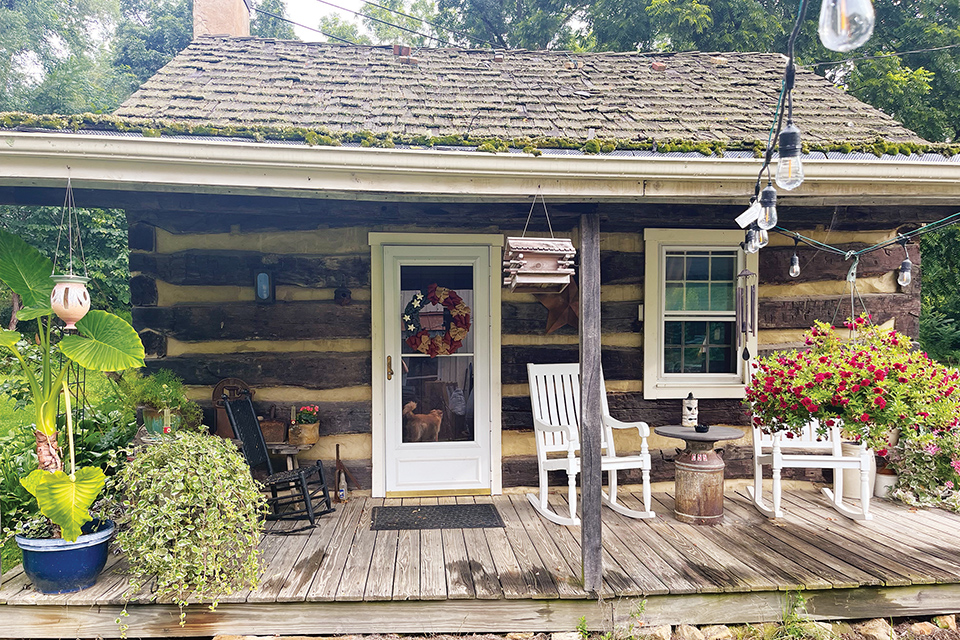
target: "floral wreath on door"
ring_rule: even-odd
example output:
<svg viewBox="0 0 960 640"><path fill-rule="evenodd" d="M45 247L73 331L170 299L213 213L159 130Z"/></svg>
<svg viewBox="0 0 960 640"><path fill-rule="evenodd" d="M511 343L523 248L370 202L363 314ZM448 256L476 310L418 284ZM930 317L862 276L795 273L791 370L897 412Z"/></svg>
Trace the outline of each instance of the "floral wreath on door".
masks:
<svg viewBox="0 0 960 640"><path fill-rule="evenodd" d="M448 288L433 283L417 292L406 306L402 315L404 340L409 347L433 358L439 355L453 355L462 345L471 325L471 310L456 292ZM420 312L427 302L443 306L450 316L448 321L444 313L444 334L431 336L429 330L423 328L420 319Z"/></svg>

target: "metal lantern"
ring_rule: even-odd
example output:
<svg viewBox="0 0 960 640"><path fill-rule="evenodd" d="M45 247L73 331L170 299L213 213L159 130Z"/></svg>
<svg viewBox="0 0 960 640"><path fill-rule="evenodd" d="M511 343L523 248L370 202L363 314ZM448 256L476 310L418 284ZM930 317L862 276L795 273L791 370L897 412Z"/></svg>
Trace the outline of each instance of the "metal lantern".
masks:
<svg viewBox="0 0 960 640"><path fill-rule="evenodd" d="M504 276L503 284L512 291L526 293L558 293L563 291L569 284L574 273L573 265L576 252L571 239L559 238L507 237L503 262Z"/></svg>
<svg viewBox="0 0 960 640"><path fill-rule="evenodd" d="M90 309L90 298L86 285L90 278L69 274L55 274L50 277L56 283L51 293L51 307L54 313L66 323L65 329L76 329L75 323L84 317Z"/></svg>

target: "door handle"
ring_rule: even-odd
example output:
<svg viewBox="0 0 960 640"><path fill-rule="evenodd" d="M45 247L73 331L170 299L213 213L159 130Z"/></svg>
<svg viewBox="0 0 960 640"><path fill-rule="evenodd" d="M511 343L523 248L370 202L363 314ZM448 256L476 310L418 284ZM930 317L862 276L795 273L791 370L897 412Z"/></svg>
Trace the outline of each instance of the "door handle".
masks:
<svg viewBox="0 0 960 640"><path fill-rule="evenodd" d="M388 355L387 358L387 378L388 380L392 380L393 375L392 364L392 357Z"/></svg>

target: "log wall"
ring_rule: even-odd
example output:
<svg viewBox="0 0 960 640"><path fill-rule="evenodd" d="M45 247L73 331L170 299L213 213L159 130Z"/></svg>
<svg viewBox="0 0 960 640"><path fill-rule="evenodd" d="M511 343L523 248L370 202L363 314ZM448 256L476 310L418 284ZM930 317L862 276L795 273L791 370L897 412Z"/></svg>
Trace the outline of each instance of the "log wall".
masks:
<svg viewBox="0 0 960 640"><path fill-rule="evenodd" d="M291 405L309 403L321 406L321 443L303 456L331 460L336 443L362 483L369 483L371 392L370 231L503 233L518 236L530 204L509 205L382 203L302 201L155 194L128 208L133 319L148 351L148 369L169 368L182 377L212 419L211 388L224 377L238 377L253 386L259 413L287 416ZM678 422L680 400L645 400L642 396L642 324L639 319L644 277L643 227L677 226L729 229L740 208L663 205L621 205L571 204L550 206L555 229L577 242L577 216L588 210L601 212L602 359L613 413L624 420L644 420L653 426ZM568 326L546 336L547 309L531 295L504 291L502 303L502 416L505 484L536 484L536 468L526 383L526 362L575 362L578 358L577 328ZM801 275L794 279L786 275L794 241L776 235L760 255L760 352L798 345L802 331L816 321L850 316L848 262L839 256L800 247ZM872 217L860 216L864 212L781 207L781 217L792 229L851 252L897 234L897 220L915 220L918 214L902 209L871 209ZM919 275L915 267L914 284L902 291L895 279L904 250L897 246L863 256L858 267L860 297L877 322L887 322L915 337L919 315ZM740 401L703 399L699 405L703 421L716 424L747 425ZM256 304L253 293L253 275L263 268L274 273L277 303ZM671 477L675 440L653 438L650 447L661 450L653 475L661 480ZM738 476L749 473L747 440L732 443L727 472ZM344 286L352 291L352 304L340 307L334 300L334 289ZM919 266L918 249L910 246L911 260ZM831 220L830 231L818 225Z"/></svg>

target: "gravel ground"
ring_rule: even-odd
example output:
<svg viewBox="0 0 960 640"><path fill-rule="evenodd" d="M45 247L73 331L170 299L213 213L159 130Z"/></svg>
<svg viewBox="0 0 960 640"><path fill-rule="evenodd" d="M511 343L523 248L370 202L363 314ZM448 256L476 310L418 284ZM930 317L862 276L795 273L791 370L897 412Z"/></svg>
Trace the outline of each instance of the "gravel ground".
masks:
<svg viewBox="0 0 960 640"><path fill-rule="evenodd" d="M719 625L698 628L683 625L668 627L638 627L632 636L623 631L615 633L593 633L583 637L579 632L547 633L475 634L468 635L438 634L425 636L419 635L378 634L338 636L217 636L212 640L627 640L631 638L651 640L960 640L960 632L955 628L957 615L935 618L910 618L812 623L799 620L784 624L742 625ZM945 626L953 624L954 628L939 628L938 624Z"/></svg>

